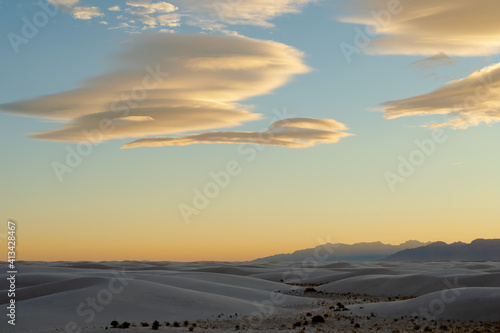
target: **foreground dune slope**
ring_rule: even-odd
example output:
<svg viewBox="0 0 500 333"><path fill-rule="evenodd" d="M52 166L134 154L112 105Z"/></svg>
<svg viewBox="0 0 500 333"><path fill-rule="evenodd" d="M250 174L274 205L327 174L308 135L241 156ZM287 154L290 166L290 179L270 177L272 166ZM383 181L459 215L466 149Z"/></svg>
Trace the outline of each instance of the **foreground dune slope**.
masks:
<svg viewBox="0 0 500 333"><path fill-rule="evenodd" d="M500 263L492 262L394 263L379 262L353 263L327 262L308 265L301 263L261 263L257 264L216 262L181 263L161 262L93 262L65 263L24 262L19 264L19 271L16 280L16 327L9 325L6 320L0 321L0 332L102 332L112 321L136 323L159 321L163 323L204 321L206 327L222 331L249 323L256 318L262 321L262 326L251 328L256 331L287 329L294 331L293 324L300 318L307 322L306 313L330 314L323 330L343 331L344 328L332 328L330 321L346 320L347 327L360 318L395 318L405 317L408 321L417 316L422 320L500 321ZM8 304L7 288L0 291L0 305L5 309ZM346 304L346 309L336 308L339 302ZM176 330L163 325L162 330ZM379 328L387 323L380 319ZM316 331L309 325L303 329ZM8 275L2 274L0 278L5 280ZM140 326L132 330L144 330Z"/></svg>

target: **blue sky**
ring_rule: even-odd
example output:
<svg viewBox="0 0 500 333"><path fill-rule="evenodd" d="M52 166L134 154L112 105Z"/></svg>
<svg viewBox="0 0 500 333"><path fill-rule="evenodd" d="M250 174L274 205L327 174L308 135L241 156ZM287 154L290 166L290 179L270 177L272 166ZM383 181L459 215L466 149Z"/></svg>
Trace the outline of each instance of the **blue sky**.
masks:
<svg viewBox="0 0 500 333"><path fill-rule="evenodd" d="M422 126L443 119L443 115L408 117L408 104L396 105L403 117L387 120L381 111L372 111L383 103L427 94L453 80L468 77L476 70L498 63L498 55L490 50L480 54L444 46L442 52L457 63L447 67L441 63L431 69L409 67L413 62L439 54L372 54L368 51L353 55L352 62L347 62L340 48L342 42L352 44L357 28L365 30L365 25L341 22L345 12L338 2L317 1L297 6L297 13L283 13L268 19L274 26L225 23L224 29L204 29L189 24L199 13L182 16L180 26L145 29L138 21L136 29L112 29L125 20L117 18L127 5L116 1L80 1L76 6L99 7L104 15L83 20L74 18L74 7L64 7L15 53L7 36L10 31L20 35L24 17L31 19L40 9L36 2L3 0L0 4L0 19L2 23L0 105L78 88L82 80L107 73L115 64L115 58L129 43L166 28L174 30L163 35L187 34L224 36L234 33L260 41L275 41L303 52L302 62L311 68L310 72L291 76L289 81L270 91L238 102L255 107L251 112L263 114L262 120L243 122L241 126L221 129L231 131L262 131L273 122L273 110L286 110L290 116L334 120L348 127L348 133L355 134L330 144L320 144L301 149L263 145L258 147L255 160L249 162L238 150L241 145L219 143L125 149L119 147L140 137L112 139L95 146L76 168L59 180L53 169L53 161L64 162L69 148L75 150L78 143L46 141L30 138L29 133L53 129L57 123L39 118L0 113L1 143L2 220L12 218L24 224L26 259L84 258L101 259L121 258L206 259L246 259L315 245L317 235L331 235L333 242L382 241L395 244L410 239L456 241L491 236L500 231L494 223L498 218L495 208L499 182L496 175L500 162L495 153L499 142L498 125L481 123L465 129L441 128L446 138L413 174L391 189L386 179L387 171L397 175L400 156L406 158L418 148L414 141L432 138L433 130ZM179 210L180 203L191 205L194 190L211 182L210 172L222 171L230 160L237 160L243 171L187 224ZM149 245L142 249L116 242L107 253L85 253L83 243L98 247L102 233L117 233L128 239L161 239L159 235L169 235L176 240L168 245ZM50 248L38 254L34 249L43 245L43 241L51 242ZM115 5L122 7L120 12L106 10ZM251 251L251 245L259 241L263 245ZM188 239L197 244L195 248L187 248ZM59 248L69 248L67 255L59 253ZM203 131L187 131L183 136Z"/></svg>

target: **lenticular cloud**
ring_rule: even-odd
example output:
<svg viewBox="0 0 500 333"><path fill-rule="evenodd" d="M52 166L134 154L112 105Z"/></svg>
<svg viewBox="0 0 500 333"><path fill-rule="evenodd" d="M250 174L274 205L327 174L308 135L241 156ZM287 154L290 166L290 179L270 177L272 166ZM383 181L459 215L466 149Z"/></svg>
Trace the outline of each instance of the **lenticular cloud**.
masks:
<svg viewBox="0 0 500 333"><path fill-rule="evenodd" d="M121 148L171 146L176 145L181 146L202 143L226 143L253 144L301 148L313 146L318 143L335 143L345 137L352 135L341 131L347 130L346 125L330 119L298 118L291 118L278 121L272 124L268 130L260 132L228 131L208 132L181 137L157 137L140 139L125 145Z"/></svg>
<svg viewBox="0 0 500 333"><path fill-rule="evenodd" d="M252 106L239 104L244 100L251 97L269 93L288 82L294 75L306 73L310 70L302 61L302 53L294 48L281 43L238 37L202 35L171 35L159 33L140 36L120 52L114 55L112 68L108 73L87 79L76 89L0 105L0 110L20 116L36 117L62 123L59 127L33 134L34 139L75 142L101 141L120 138L137 138L217 129L237 126L243 123L260 119L262 115L252 112ZM344 134L337 133L335 125L331 129L293 128L285 126L286 131L276 131L275 142L279 136L286 146L308 146L312 141L332 142ZM197 137L211 137L202 142L223 142L230 140L227 133L212 134L201 134ZM176 139L178 144L186 144L188 136L182 142ZM189 137L193 143L196 137ZM240 133L234 136L245 136Z"/></svg>

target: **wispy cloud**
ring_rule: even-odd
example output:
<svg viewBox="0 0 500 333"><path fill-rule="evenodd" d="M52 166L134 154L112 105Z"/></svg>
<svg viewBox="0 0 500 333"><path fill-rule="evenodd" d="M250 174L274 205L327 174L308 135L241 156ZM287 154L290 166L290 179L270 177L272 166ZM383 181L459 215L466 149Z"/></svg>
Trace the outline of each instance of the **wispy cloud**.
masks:
<svg viewBox="0 0 500 333"><path fill-rule="evenodd" d="M159 28L163 26L176 27L183 25L195 26L204 30L219 31L224 33L229 32L228 26L237 25L251 25L265 27L273 27L272 19L285 14L295 14L300 13L303 7L319 0L279 0L273 1L259 0L175 0L167 2L163 1L141 0L128 0L122 5L115 5L106 9L120 14L116 18L128 24L127 31L136 32L147 29ZM61 4L69 9L73 8L73 16L77 19L89 19L93 17L103 15L99 7L75 7L79 0L48 0L54 3ZM111 29L124 26L115 24ZM237 32L232 31L235 35Z"/></svg>
<svg viewBox="0 0 500 333"><path fill-rule="evenodd" d="M67 8L71 8L75 6L75 5L79 3L79 0L46 0L50 3Z"/></svg>
<svg viewBox="0 0 500 333"><path fill-rule="evenodd" d="M151 147L168 146L176 145L181 146L194 144L207 143L243 144L243 143L264 145L281 146L295 148L300 148L311 147L318 143L335 143L345 137L353 135L342 131L347 130L347 127L343 124L331 119L297 118L290 118L273 123L267 131L258 132L228 131L208 132L181 137L157 137L140 139L125 145L121 148Z"/></svg>
<svg viewBox="0 0 500 333"><path fill-rule="evenodd" d="M448 118L443 122L439 123L433 123L427 126L433 128L448 126L453 128L462 129L483 124L490 124L500 121L500 63L489 66L477 71L465 78L449 82L440 88L430 93L410 98L387 102L382 105L386 118L392 119L405 116L426 115L444 115Z"/></svg>
<svg viewBox="0 0 500 333"><path fill-rule="evenodd" d="M142 14L137 14L130 17L132 20L141 22L146 25L150 27L154 27L158 24L157 23L156 19L148 15Z"/></svg>
<svg viewBox="0 0 500 333"><path fill-rule="evenodd" d="M180 26L180 15L176 14L165 14L163 15L159 15L156 17L157 23L161 26L176 27Z"/></svg>
<svg viewBox="0 0 500 333"><path fill-rule="evenodd" d="M98 7L74 7L72 11L72 14L74 18L84 20L88 20L93 18L94 17L99 17L104 16L104 15Z"/></svg>
<svg viewBox="0 0 500 333"><path fill-rule="evenodd" d="M266 27L270 27L275 26L270 21L279 16L286 14L295 14L300 13L303 7L309 3L315 2L318 0L276 0L272 1L264 0L179 0L171 2L178 4L185 14L193 19L200 18L207 25L209 23L226 25L252 25ZM196 26L196 21L190 23Z"/></svg>
<svg viewBox="0 0 500 333"><path fill-rule="evenodd" d="M150 14L158 12L159 13L170 13L178 10L178 7L172 4L165 2L154 2L143 0L128 0L126 3L127 5L132 7L139 8L141 14Z"/></svg>
<svg viewBox="0 0 500 333"><path fill-rule="evenodd" d="M440 53L414 62L409 65L409 68L417 70L425 70L432 69L436 67L445 66L451 66L457 64L459 61L446 55L446 54L442 52Z"/></svg>
<svg viewBox="0 0 500 333"><path fill-rule="evenodd" d="M443 52L449 55L472 56L496 54L500 51L500 21L497 16L500 11L500 2L496 0L427 0L394 2L385 0L354 0L346 5L352 14L344 16L340 21L371 26L382 38L372 39L364 51L368 53L379 54L432 55Z"/></svg>
<svg viewBox="0 0 500 333"><path fill-rule="evenodd" d="M144 35L124 45L124 50L113 57L114 68L108 73L85 80L78 89L0 105L0 110L20 116L36 117L64 123L57 128L32 134L35 139L60 141L85 142L89 140L88 133L98 130L104 122L111 130L101 132L98 139L102 141L115 138L138 138L148 136L167 135L232 127L251 121L260 119L262 115L251 112L252 108L238 103L251 97L269 93L288 82L295 75L305 73L310 70L302 61L303 54L294 48L280 43L241 37L203 35L183 35L155 33ZM339 134L315 132L314 127L300 130L295 127L285 127L287 133L296 132L299 138L310 133L310 141L330 140Z"/></svg>

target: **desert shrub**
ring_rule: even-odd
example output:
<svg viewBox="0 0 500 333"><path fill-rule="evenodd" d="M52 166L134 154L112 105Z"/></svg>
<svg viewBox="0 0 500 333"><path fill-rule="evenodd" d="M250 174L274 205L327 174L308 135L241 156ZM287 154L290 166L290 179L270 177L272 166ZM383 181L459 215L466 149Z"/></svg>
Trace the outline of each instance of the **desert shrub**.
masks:
<svg viewBox="0 0 500 333"><path fill-rule="evenodd" d="M154 330L158 330L160 326L160 324L156 319L152 324L152 329Z"/></svg>
<svg viewBox="0 0 500 333"><path fill-rule="evenodd" d="M125 322L122 323L119 327L119 328L124 329L128 329L130 327L130 323L125 321Z"/></svg>
<svg viewBox="0 0 500 333"><path fill-rule="evenodd" d="M144 327L149 327L149 323L145 322L141 322L141 326Z"/></svg>
<svg viewBox="0 0 500 333"><path fill-rule="evenodd" d="M184 323L183 323L186 328L189 324L189 322L188 321L184 321Z"/></svg>
<svg viewBox="0 0 500 333"><path fill-rule="evenodd" d="M114 320L109 324L114 328L117 328L118 324L119 325L118 321Z"/></svg>
<svg viewBox="0 0 500 333"><path fill-rule="evenodd" d="M318 323L325 323L325 319L320 315L317 315L312 318L312 322L313 324Z"/></svg>
<svg viewBox="0 0 500 333"><path fill-rule="evenodd" d="M173 324L173 327L180 327L180 324L179 323L175 321Z"/></svg>

